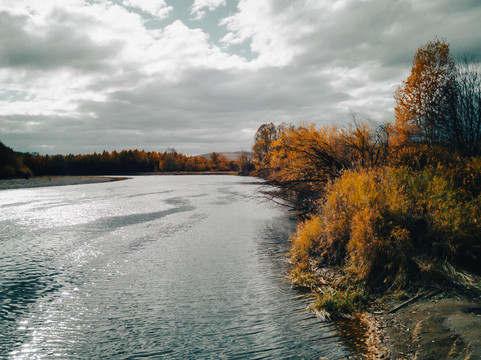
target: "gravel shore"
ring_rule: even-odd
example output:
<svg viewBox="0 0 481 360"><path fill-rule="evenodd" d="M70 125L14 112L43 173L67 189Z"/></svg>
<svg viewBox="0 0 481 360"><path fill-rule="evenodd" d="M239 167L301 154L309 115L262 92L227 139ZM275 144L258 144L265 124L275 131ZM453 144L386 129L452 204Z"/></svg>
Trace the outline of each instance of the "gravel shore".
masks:
<svg viewBox="0 0 481 360"><path fill-rule="evenodd" d="M12 179L0 179L0 190L4 190L24 188L44 187L85 184L98 183L122 180L128 179L124 177L82 176L46 176L42 177L34 177L27 179L20 178Z"/></svg>

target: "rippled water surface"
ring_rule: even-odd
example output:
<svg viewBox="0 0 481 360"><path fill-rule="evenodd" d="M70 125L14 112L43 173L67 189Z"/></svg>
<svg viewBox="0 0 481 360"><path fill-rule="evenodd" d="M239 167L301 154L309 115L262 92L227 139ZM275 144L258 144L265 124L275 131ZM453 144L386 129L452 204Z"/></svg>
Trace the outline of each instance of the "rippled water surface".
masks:
<svg viewBox="0 0 481 360"><path fill-rule="evenodd" d="M176 359L231 358L313 358L344 359L351 353L331 324L316 319L306 308L308 300L291 288L286 277L287 238L294 226L293 218L272 202L256 200L259 188L252 179L229 176L149 176L116 182L85 185L0 191L0 358L21 359L87 359L104 358L121 359L156 358Z"/></svg>

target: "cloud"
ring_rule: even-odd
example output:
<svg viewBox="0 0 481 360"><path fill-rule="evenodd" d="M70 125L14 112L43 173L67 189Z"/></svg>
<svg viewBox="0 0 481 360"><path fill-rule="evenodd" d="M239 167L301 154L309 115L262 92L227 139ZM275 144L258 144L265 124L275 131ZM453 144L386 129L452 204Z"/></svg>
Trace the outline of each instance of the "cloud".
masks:
<svg viewBox="0 0 481 360"><path fill-rule="evenodd" d="M227 5L226 4L226 0L194 0L194 3L191 8L191 13L197 20L202 19L205 15L207 10L208 11L213 11L217 9L218 7Z"/></svg>
<svg viewBox="0 0 481 360"><path fill-rule="evenodd" d="M68 67L94 71L98 71L103 69L107 60L115 56L120 48L120 42L97 43L87 34L76 31L72 31L72 27L62 22L63 15L59 12L51 14L48 26L41 24L32 24L31 17L24 15L13 15L7 12L0 12L0 32L9 35L0 37L0 67L13 68L26 68L42 70L49 70Z"/></svg>
<svg viewBox="0 0 481 360"><path fill-rule="evenodd" d="M153 16L158 18L163 19L167 18L173 10L173 6L167 6L165 0L123 0L123 5L132 7L137 8Z"/></svg>
<svg viewBox="0 0 481 360"><path fill-rule="evenodd" d="M481 47L475 33L481 31L481 23L475 19L481 17L481 4L467 0L454 4L448 1L437 2L400 0L391 2L377 0L355 1L348 0L330 1L301 0L297 1L273 1L239 0L238 12L224 19L221 24L229 30L222 40L226 47L247 43L258 56L254 61L262 66L274 66L296 69L302 73L310 73L311 82L327 81L322 86L333 86L334 90L347 96L348 100L335 104L323 104L324 107L343 109L350 107L357 108L366 115L373 114L380 121L390 120L393 105L392 94L396 86L406 76L414 53L419 46L437 37L446 37L452 44L453 53L468 52L479 54ZM318 74L325 74L327 79L319 78ZM301 86L304 90L309 86L307 82Z"/></svg>

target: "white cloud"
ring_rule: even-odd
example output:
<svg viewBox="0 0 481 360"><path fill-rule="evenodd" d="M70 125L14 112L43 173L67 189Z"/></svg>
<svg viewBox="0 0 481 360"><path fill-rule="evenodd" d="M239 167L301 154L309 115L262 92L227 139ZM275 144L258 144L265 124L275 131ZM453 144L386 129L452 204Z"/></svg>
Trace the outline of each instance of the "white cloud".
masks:
<svg viewBox="0 0 481 360"><path fill-rule="evenodd" d="M206 13L206 11L213 11L217 9L218 7L227 5L226 4L226 0L194 0L194 3L191 8L191 14L193 14L195 18L196 19L200 19L204 17Z"/></svg>
<svg viewBox="0 0 481 360"><path fill-rule="evenodd" d="M272 1L240 0L238 4L238 12L224 19L221 23L230 32L221 40L226 46L249 42L252 51L259 54L257 61L264 66L283 66L288 64L304 50L297 41L314 33L319 21L318 12L319 4L314 1Z"/></svg>
<svg viewBox="0 0 481 360"><path fill-rule="evenodd" d="M165 0L123 0L123 6L129 6L134 7L139 9L161 19L167 18L172 11L173 7L166 4Z"/></svg>

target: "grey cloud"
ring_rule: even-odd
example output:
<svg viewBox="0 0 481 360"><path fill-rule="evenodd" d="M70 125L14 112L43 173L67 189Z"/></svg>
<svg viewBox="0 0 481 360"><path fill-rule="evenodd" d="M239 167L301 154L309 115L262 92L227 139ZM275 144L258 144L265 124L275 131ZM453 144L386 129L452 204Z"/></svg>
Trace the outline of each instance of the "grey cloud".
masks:
<svg viewBox="0 0 481 360"><path fill-rule="evenodd" d="M340 12L325 14L307 14L306 19L317 29L313 34L300 39L306 52L302 58L304 62L322 64L328 62L335 62L351 66L355 66L361 62L375 59L381 62L384 67L404 67L411 62L413 54L418 47L436 37L446 38L451 43L454 51L473 52L480 52L479 39L474 34L481 33L481 4L476 1L463 0L455 2L450 1L418 2L418 4L431 4L419 9L414 2L403 0L395 1L355 1L348 3L347 7Z"/></svg>
<svg viewBox="0 0 481 360"><path fill-rule="evenodd" d="M29 20L27 16L19 16L3 11L0 16L0 67L21 68L44 70L52 70L59 68L68 67L91 71L105 70L107 60L115 55L122 46L118 43L114 44L100 45L94 43L91 38L83 34L81 28L76 28L58 21L53 21L54 25L49 26L45 34L29 33L26 29ZM58 18L56 20L61 20L59 12L51 15Z"/></svg>
<svg viewBox="0 0 481 360"><path fill-rule="evenodd" d="M193 154L214 151L235 151L241 149L248 150L252 145L252 137L243 133L243 129L256 129L261 124L267 122L313 122L323 119L327 122L340 121L335 104L349 100L349 96L330 87L328 74L312 78L312 73L295 67L286 69L273 68L260 71L239 70L225 71L201 69L187 71L180 82L170 85L154 80L145 83L146 78L140 77L131 85L136 91L127 89L110 93L105 101L81 101L76 111L85 114L95 114L95 118L89 115L80 119L64 117L9 117L18 124L33 121L40 123L24 134L24 141L28 141L28 151L74 152L111 150L136 147L161 151L167 147L174 146L177 150ZM133 79L132 74L127 74L125 78L100 79L102 86L108 88ZM42 148L42 144L55 144L56 148ZM10 138L19 138L18 134L11 134ZM349 112L347 107L343 112Z"/></svg>
<svg viewBox="0 0 481 360"><path fill-rule="evenodd" d="M189 154L199 154L204 152L245 149L245 141L239 140L237 132L231 127L226 127L210 129L204 127L196 128L167 128L159 126L150 128L141 126L128 129L115 127L115 121L110 124L114 127L110 129L94 126L86 126L85 122L93 120L58 117L54 119L35 116L16 116L0 119L0 127L5 126L5 122L16 123L21 122L25 123L36 122L42 124L31 131L18 131L10 132L7 139L0 139L6 144L17 150L25 152L39 152L44 154L73 153L73 154L129 149L144 149L148 151L164 151L168 148L173 147L182 152ZM246 149L250 148L250 138ZM214 143L216 148L211 148Z"/></svg>
<svg viewBox="0 0 481 360"><path fill-rule="evenodd" d="M135 91L120 91L112 93L106 103L83 103L80 111L93 112L102 119L112 113L118 118L132 119L137 124L176 127L180 126L195 127L198 118L205 117L201 125L210 126L209 120L218 116L225 119L214 125L222 127L223 123L234 122L232 115L238 121L242 121L242 117L250 118L253 113L265 113L281 111L291 114L292 118L301 117L310 106L349 100L348 95L336 92L330 86L327 76L313 78L311 74L295 68L289 69L266 69L262 71L245 71L192 70L187 72L180 83L167 85L154 80L141 87L137 87Z"/></svg>
<svg viewBox="0 0 481 360"><path fill-rule="evenodd" d="M34 121L40 124L23 134L28 140L28 151L43 151L41 144L56 144L55 152L81 152L87 148L97 151L137 147L160 150L172 145L180 151L196 154L215 150L222 151L232 151L251 148L252 137L243 133L243 129L256 129L263 122L299 121L310 122L327 115L328 109L321 110L322 104L346 100L345 95L329 91L329 86L322 86L322 82L316 83L293 68L287 73L279 69L271 69L267 72L198 70L191 70L181 82L170 86L154 81L141 86L137 84L135 91L115 91L104 102L86 101L80 102L77 112L96 115L79 119L64 117L49 118L17 116L8 118L18 124ZM317 105L311 106L318 96ZM10 134L10 138L19 136Z"/></svg>

